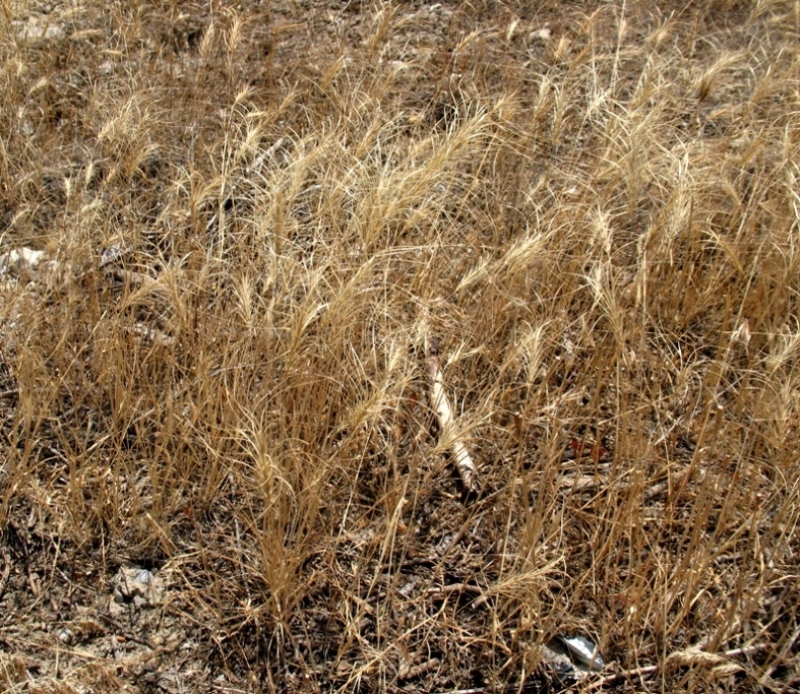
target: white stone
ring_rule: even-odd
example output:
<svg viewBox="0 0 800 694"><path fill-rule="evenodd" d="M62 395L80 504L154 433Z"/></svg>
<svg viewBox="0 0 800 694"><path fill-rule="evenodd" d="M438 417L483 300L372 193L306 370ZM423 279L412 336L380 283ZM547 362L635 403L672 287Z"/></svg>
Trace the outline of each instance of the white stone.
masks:
<svg viewBox="0 0 800 694"><path fill-rule="evenodd" d="M550 40L552 34L551 29L547 27L543 28L532 32L529 37L532 39L538 39L544 41Z"/></svg>
<svg viewBox="0 0 800 694"><path fill-rule="evenodd" d="M44 256L44 252L33 250L24 246L23 248L12 250L0 256L0 277L15 275L24 270L35 269L40 263Z"/></svg>
<svg viewBox="0 0 800 694"><path fill-rule="evenodd" d="M136 609L152 608L158 606L163 598L164 589L163 580L148 570L129 565L121 567L114 579L114 589L112 599L109 603L109 612L114 616L119 616L126 612L132 607Z"/></svg>
<svg viewBox="0 0 800 694"><path fill-rule="evenodd" d="M31 43L41 43L51 41L62 41L66 36L63 28L46 16L30 17L27 22L21 22L15 23L17 27L17 36L20 41Z"/></svg>

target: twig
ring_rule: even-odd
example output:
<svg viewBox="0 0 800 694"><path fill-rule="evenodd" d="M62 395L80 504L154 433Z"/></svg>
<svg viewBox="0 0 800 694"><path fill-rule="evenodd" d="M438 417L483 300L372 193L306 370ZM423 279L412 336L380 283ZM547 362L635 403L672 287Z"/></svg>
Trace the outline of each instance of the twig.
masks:
<svg viewBox="0 0 800 694"><path fill-rule="evenodd" d="M1 555L4 563L2 575L0 575L0 601L3 597L9 581L11 566L11 556L10 552L7 548L3 548L0 552L0 557Z"/></svg>
<svg viewBox="0 0 800 694"><path fill-rule="evenodd" d="M672 485L681 484L690 469L686 468L677 472L671 480L669 479L663 481L652 486L645 492L644 499L645 501L649 501L659 495L668 491Z"/></svg>
<svg viewBox="0 0 800 694"><path fill-rule="evenodd" d="M234 524L238 555L240 559L240 564L241 580L247 594L248 603L252 601L252 597L247 578L245 556L242 546L241 539L240 524L237 516L234 516Z"/></svg>
<svg viewBox="0 0 800 694"><path fill-rule="evenodd" d="M108 272L116 281L123 282L128 281L132 286L148 288L155 284L158 281L141 272L123 269L113 269Z"/></svg>
<svg viewBox="0 0 800 694"><path fill-rule="evenodd" d="M638 668L622 671L605 676L588 685L586 691L598 689L618 679L637 677L650 674L660 669L663 665L651 665ZM716 655L721 659L729 659L737 656L748 655L764 649L768 645L763 643L749 646L731 649L720 654L706 653L710 656ZM690 647L682 651L678 651L671 654L666 658L666 662L678 660L682 656L690 654L693 650L698 653L703 652L695 647Z"/></svg>
<svg viewBox="0 0 800 694"><path fill-rule="evenodd" d="M430 381L430 399L432 407L437 415L439 423L441 440L447 440L454 437L455 420L444 390L443 375L440 367L438 355L438 344L435 339L430 337L427 309L423 309L422 326L427 369ZM465 446L460 440L455 439L452 444L452 449L457 469L467 492L472 492L476 490L476 466Z"/></svg>
<svg viewBox="0 0 800 694"><path fill-rule="evenodd" d="M565 475L561 477L558 483L559 488L566 493L577 493L591 491L596 491L610 486L614 486L621 490L627 489L629 485L622 485L621 480L628 476L629 472L624 472L613 480L606 476L597 477L588 475L573 476L575 475Z"/></svg>
<svg viewBox="0 0 800 694"><path fill-rule="evenodd" d="M602 485L605 480L596 479L594 476L582 475L578 477L570 476L563 476L559 482L559 487L566 491L575 493L594 490Z"/></svg>
<svg viewBox="0 0 800 694"><path fill-rule="evenodd" d="M134 326L125 328L128 332L153 342L161 346L168 347L175 344L175 338L168 335L155 328L151 328L141 323L136 323Z"/></svg>
<svg viewBox="0 0 800 694"><path fill-rule="evenodd" d="M467 593L476 594L480 596L484 595L483 589L479 586L470 585L462 583L456 583L438 587L432 587L426 591L427 594L435 596L443 596L452 593Z"/></svg>
<svg viewBox="0 0 800 694"><path fill-rule="evenodd" d="M439 667L441 663L440 659L436 658L431 658L430 660L415 666L409 668L405 670L401 670L398 674L398 679L403 680L410 680L415 679L435 668Z"/></svg>
<svg viewBox="0 0 800 694"><path fill-rule="evenodd" d="M438 692L435 694L509 694L530 691L528 685L512 684L507 685L491 686L457 690L453 690L445 692ZM542 691L542 688L533 685L536 691Z"/></svg>

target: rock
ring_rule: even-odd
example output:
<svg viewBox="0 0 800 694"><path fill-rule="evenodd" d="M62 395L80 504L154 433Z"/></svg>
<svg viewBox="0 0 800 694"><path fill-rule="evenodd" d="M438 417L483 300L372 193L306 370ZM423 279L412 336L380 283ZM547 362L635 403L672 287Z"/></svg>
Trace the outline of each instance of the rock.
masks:
<svg viewBox="0 0 800 694"><path fill-rule="evenodd" d="M562 682L578 681L592 672L599 672L605 668L605 664L597 646L587 639L581 636L570 636L558 635L547 643L543 650L544 660L553 674Z"/></svg>
<svg viewBox="0 0 800 694"><path fill-rule="evenodd" d="M33 287L38 282L54 280L58 276L58 272L62 267L58 260L45 260L45 253L25 247L12 250L0 255L0 288L15 287L21 284L28 287Z"/></svg>
<svg viewBox="0 0 800 694"><path fill-rule="evenodd" d="M61 25L55 23L49 16L32 16L25 22L15 22L17 37L20 41L31 44L39 44L49 42L56 42L64 40L66 36L65 32Z"/></svg>
<svg viewBox="0 0 800 694"><path fill-rule="evenodd" d="M119 616L133 608L138 610L156 607L162 602L164 590L163 580L150 571L133 565L128 565L120 568L113 581L113 597L109 604L109 610L112 616Z"/></svg>
<svg viewBox="0 0 800 694"><path fill-rule="evenodd" d="M0 277L9 276L15 276L25 270L31 270L37 268L44 256L44 251L37 251L26 247L12 250L0 256Z"/></svg>
<svg viewBox="0 0 800 694"><path fill-rule="evenodd" d="M100 261L100 268L103 268L109 265L115 264L125 256L129 252L119 242L110 246L102 253Z"/></svg>
<svg viewBox="0 0 800 694"><path fill-rule="evenodd" d="M574 664L582 669L589 671L601 671L605 666L605 662L600 654L597 646L587 639L581 636L559 636L561 642L565 645Z"/></svg>
<svg viewBox="0 0 800 694"><path fill-rule="evenodd" d="M545 27L538 30L534 31L529 34L529 39L534 40L540 40L546 42L551 38L552 33L549 27L545 26Z"/></svg>

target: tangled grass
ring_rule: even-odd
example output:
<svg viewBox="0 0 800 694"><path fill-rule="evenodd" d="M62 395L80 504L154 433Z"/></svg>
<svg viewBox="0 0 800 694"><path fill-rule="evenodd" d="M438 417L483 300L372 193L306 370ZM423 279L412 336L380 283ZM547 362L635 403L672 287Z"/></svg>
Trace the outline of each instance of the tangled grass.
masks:
<svg viewBox="0 0 800 694"><path fill-rule="evenodd" d="M54 261L46 273L23 268L2 287L0 535L6 575L0 622L0 682L7 691L424 691L542 684L542 646L557 633L584 634L598 644L609 668L579 685L587 690L784 691L798 684L800 636L798 573L800 333L800 5L791 1L513 3L92 2L53 3L0 2L0 251L36 247ZM446 387L457 406L456 433L478 461L480 492L466 499L429 405L419 320L424 310L439 341ZM157 620L113 624L102 614L110 580L125 562L145 566L165 577L168 593ZM99 259L110 247L120 252L110 271Z"/></svg>

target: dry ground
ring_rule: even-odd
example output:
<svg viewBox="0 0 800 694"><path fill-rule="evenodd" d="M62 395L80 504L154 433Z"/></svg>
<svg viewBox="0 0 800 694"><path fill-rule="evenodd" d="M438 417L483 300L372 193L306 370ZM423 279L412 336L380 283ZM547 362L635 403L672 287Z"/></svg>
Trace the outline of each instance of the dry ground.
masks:
<svg viewBox="0 0 800 694"><path fill-rule="evenodd" d="M45 251L49 265L6 267L0 300L0 689L11 692L402 692L560 688L542 663L542 646L556 634L580 634L598 643L608 667L575 687L590 691L788 691L799 682L800 336L800 4L794 0L374 3L364 2L1 1L0 24L0 253L24 247ZM455 433L477 460L479 491L466 496L429 406L420 319L425 310L438 342L447 392L459 416ZM134 575L153 580L153 595L119 582Z"/></svg>

